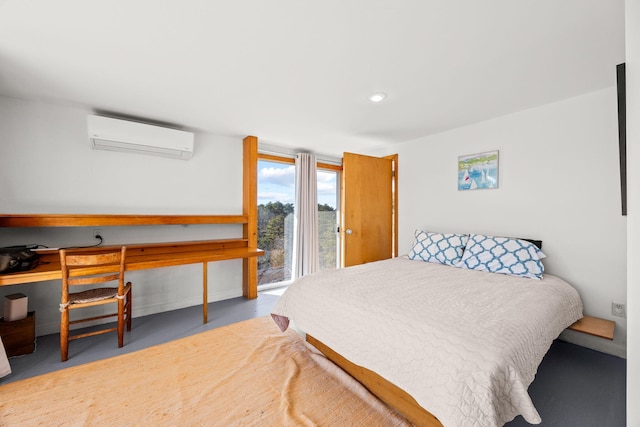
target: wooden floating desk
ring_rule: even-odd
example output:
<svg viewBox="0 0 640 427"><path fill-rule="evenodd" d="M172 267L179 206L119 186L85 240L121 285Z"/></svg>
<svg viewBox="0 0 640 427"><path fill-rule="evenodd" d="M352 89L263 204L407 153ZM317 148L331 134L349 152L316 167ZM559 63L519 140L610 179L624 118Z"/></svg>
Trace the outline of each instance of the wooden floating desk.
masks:
<svg viewBox="0 0 640 427"><path fill-rule="evenodd" d="M264 251L260 249L248 247L248 239L229 239L225 240L213 240L139 244L127 244L126 271L132 271L156 268L203 263L203 322L208 323L208 287L207 266L208 262L236 259L246 259L263 255ZM5 274L0 274L0 286L4 286L52 280L61 280L61 271L58 251L54 249L38 251L41 257L39 266L28 271ZM116 245L73 249L78 252L91 253L99 253L117 249L124 245ZM101 268L87 269L89 274L109 270L108 266Z"/></svg>

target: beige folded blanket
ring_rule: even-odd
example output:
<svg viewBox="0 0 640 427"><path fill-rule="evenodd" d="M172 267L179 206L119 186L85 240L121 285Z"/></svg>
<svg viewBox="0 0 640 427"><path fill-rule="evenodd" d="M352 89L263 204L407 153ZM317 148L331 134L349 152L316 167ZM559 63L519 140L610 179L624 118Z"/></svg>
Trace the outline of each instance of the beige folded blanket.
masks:
<svg viewBox="0 0 640 427"><path fill-rule="evenodd" d="M0 419L3 425L114 425L123 426L134 425L293 426L403 426L409 423L375 398L358 383L330 362L292 331L281 333L270 318L264 317L249 320L135 352L0 386Z"/></svg>
<svg viewBox="0 0 640 427"><path fill-rule="evenodd" d="M11 373L11 369L2 340L0 337L0 378L1 378Z"/></svg>

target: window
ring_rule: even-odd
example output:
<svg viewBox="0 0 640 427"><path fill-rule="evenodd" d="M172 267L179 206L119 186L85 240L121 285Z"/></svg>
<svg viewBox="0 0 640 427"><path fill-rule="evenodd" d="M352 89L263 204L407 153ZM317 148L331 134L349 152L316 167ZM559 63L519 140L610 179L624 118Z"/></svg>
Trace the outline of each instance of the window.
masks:
<svg viewBox="0 0 640 427"><path fill-rule="evenodd" d="M326 170L318 168L317 176L318 198L318 223L320 270L337 269L339 259L338 255L339 243L337 229L338 219L338 194L337 190L338 176L338 172L330 170Z"/></svg>
<svg viewBox="0 0 640 427"><path fill-rule="evenodd" d="M258 286L288 281L292 279L292 262L293 228L295 201L295 166L292 159L286 158L275 160L271 155L269 160L258 159L258 246L265 251L264 256L258 258ZM339 258L337 253L339 246L337 230L338 195L337 191L338 171L322 169L319 165L317 174L318 194L318 210L320 258L320 269L335 269Z"/></svg>
<svg viewBox="0 0 640 427"><path fill-rule="evenodd" d="M295 195L295 165L272 161L258 160L258 247L264 250L265 254L258 258L258 286L262 285L289 280L291 279L291 263L294 203Z"/></svg>

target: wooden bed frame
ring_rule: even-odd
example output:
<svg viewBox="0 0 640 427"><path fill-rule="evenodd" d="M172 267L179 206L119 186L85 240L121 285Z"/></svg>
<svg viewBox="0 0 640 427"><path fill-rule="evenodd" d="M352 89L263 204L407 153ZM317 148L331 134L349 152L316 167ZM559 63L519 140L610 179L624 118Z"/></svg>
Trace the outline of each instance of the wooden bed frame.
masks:
<svg viewBox="0 0 640 427"><path fill-rule="evenodd" d="M312 345L322 353L330 360L341 368L353 377L363 385L373 394L389 406L395 410L417 426L422 427L443 427L442 423L432 414L420 406L413 397L403 390L374 372L351 362L315 338L307 334L306 341Z"/></svg>

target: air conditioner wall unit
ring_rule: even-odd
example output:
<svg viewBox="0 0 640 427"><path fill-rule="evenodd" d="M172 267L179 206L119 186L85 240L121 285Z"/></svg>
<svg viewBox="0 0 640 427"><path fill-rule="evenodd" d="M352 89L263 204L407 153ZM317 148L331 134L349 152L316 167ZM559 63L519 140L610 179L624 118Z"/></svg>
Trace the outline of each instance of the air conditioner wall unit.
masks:
<svg viewBox="0 0 640 427"><path fill-rule="evenodd" d="M91 144L94 149L137 153L155 155L186 160L193 156L194 144L194 133L163 127L96 115L88 115L87 120L88 133Z"/></svg>

